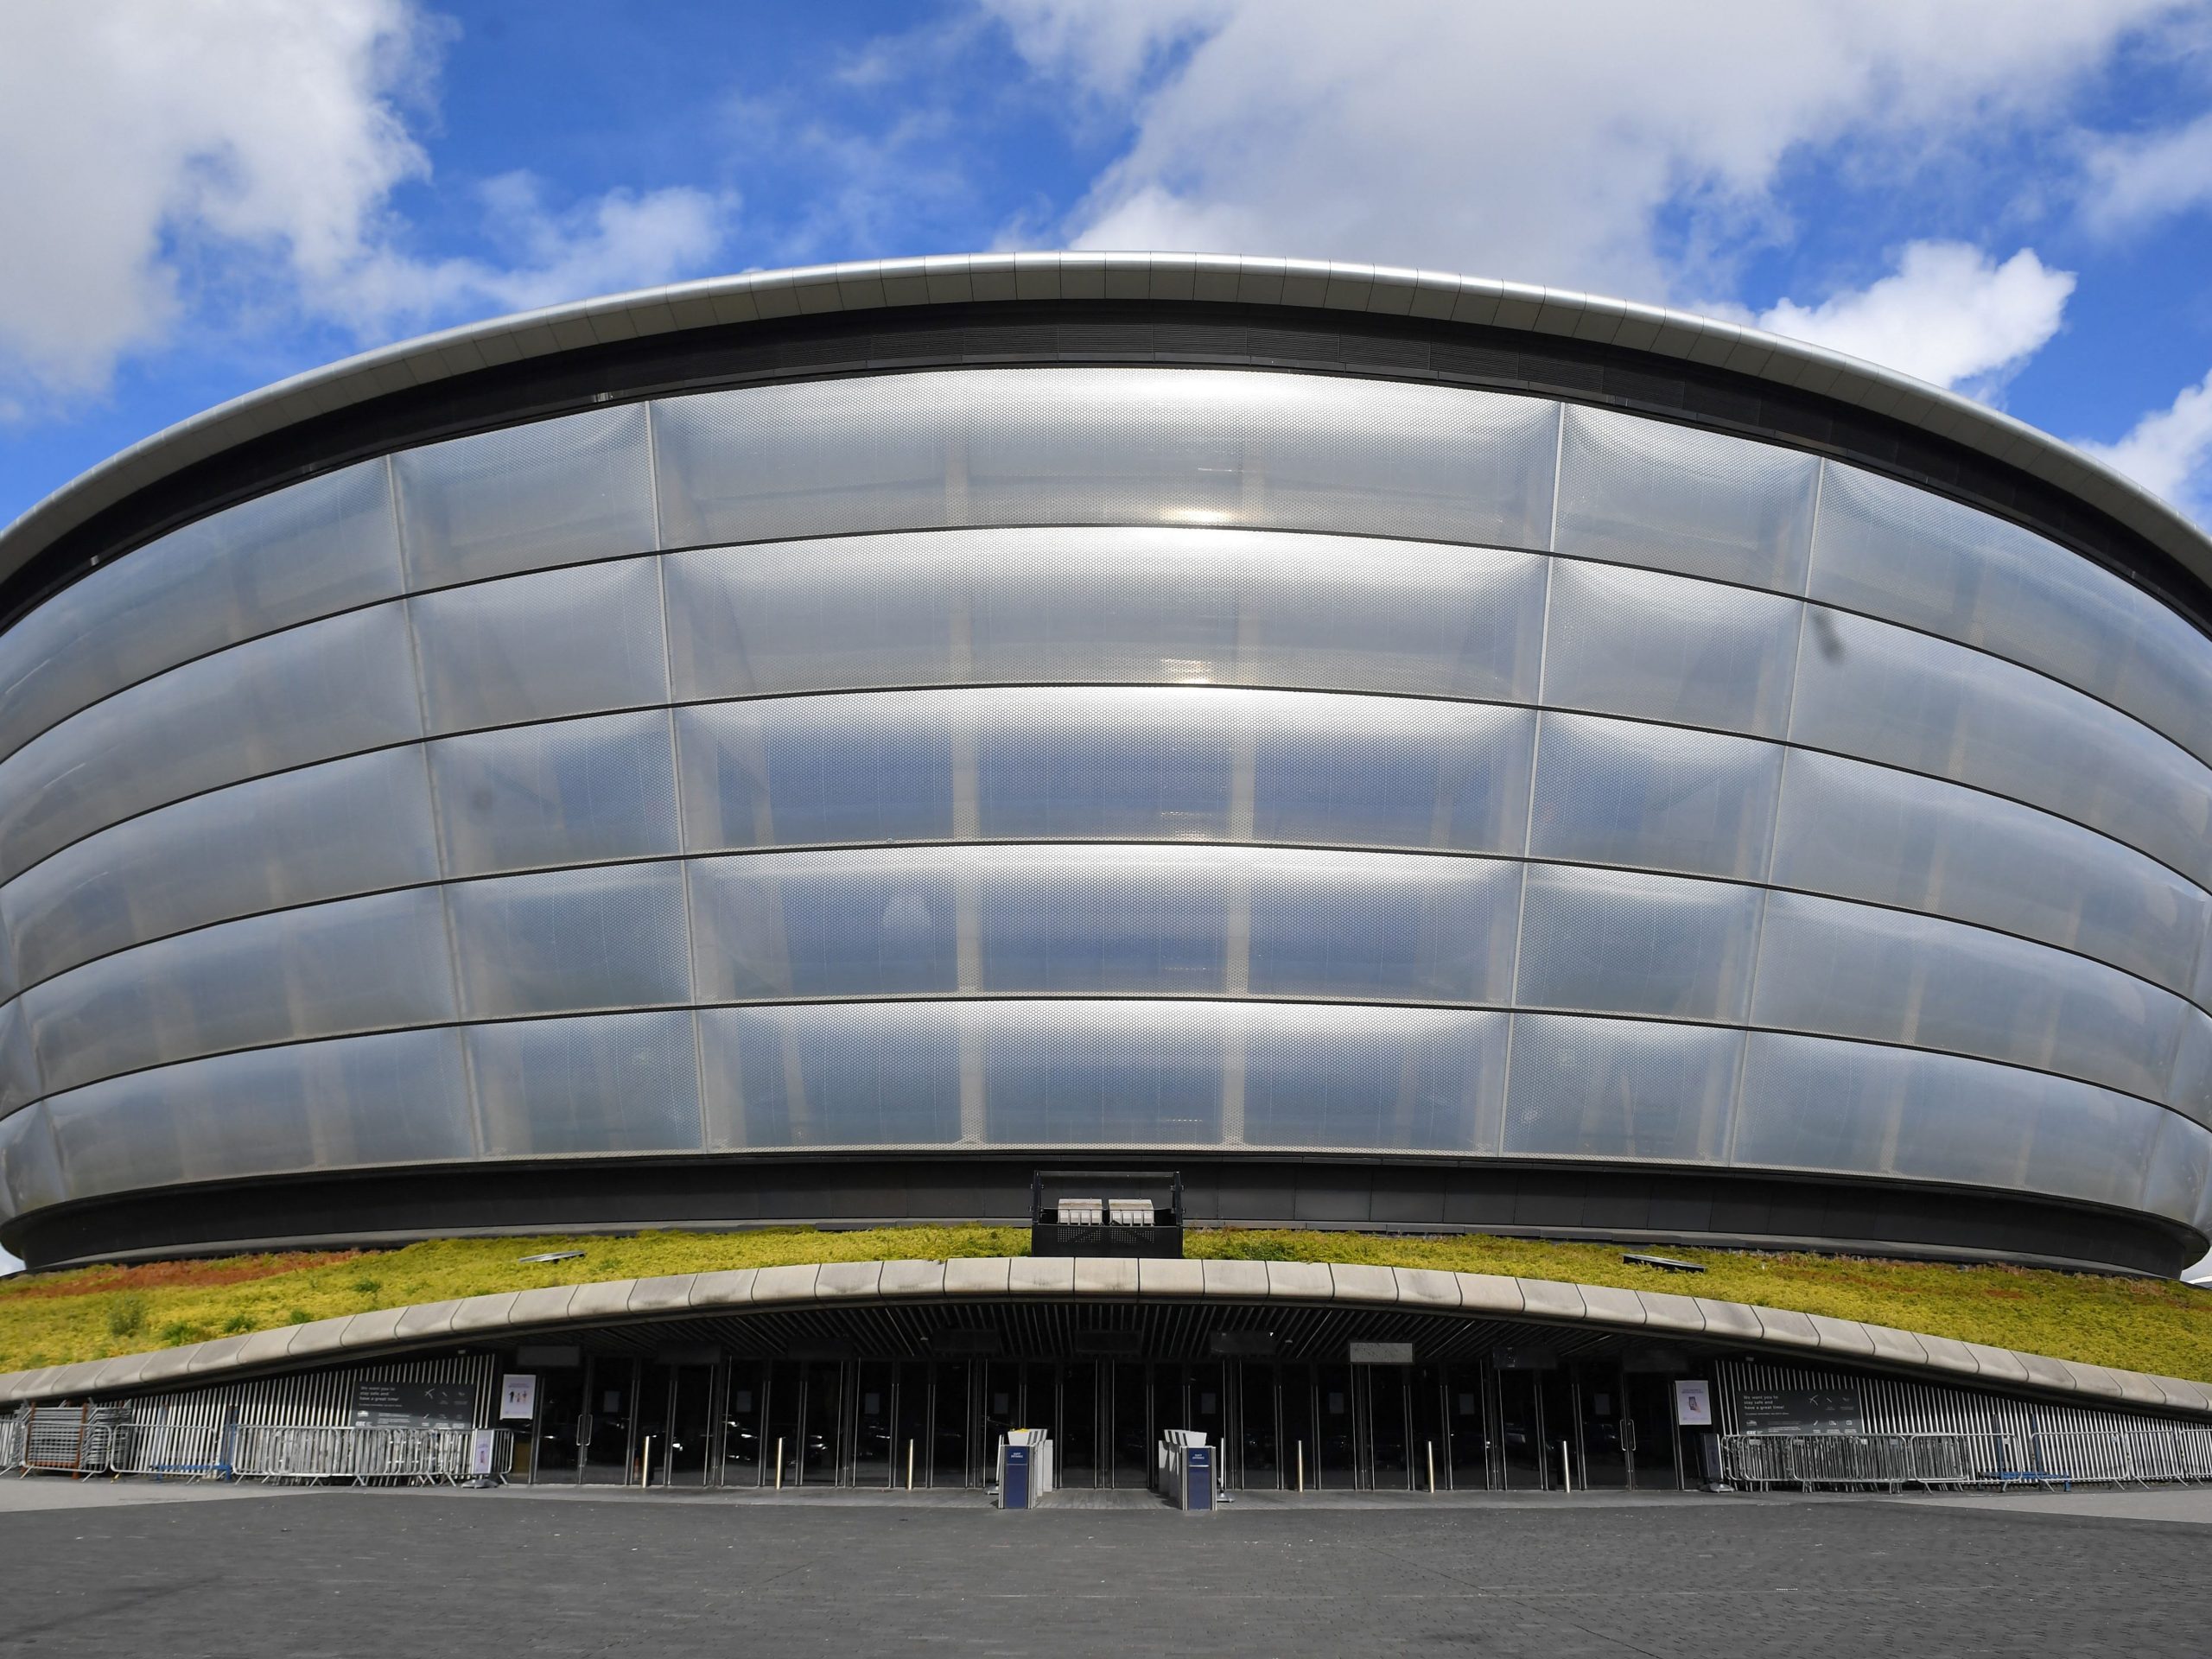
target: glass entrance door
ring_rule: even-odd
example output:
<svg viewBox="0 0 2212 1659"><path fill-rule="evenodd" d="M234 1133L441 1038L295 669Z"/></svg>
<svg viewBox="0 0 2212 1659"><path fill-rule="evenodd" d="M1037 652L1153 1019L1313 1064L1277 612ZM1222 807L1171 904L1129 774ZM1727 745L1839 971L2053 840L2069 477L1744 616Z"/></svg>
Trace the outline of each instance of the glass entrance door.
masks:
<svg viewBox="0 0 2212 1659"><path fill-rule="evenodd" d="M710 1469L710 1401L715 1368L705 1363L654 1363L645 1368L637 1414L638 1463L643 1484L698 1487L706 1484Z"/></svg>
<svg viewBox="0 0 2212 1659"><path fill-rule="evenodd" d="M1678 1490L1681 1484L1675 1428L1673 1421L1673 1382L1669 1376L1649 1373L1630 1373L1623 1379L1628 1410L1621 1426L1627 1450L1630 1484L1643 1490Z"/></svg>
<svg viewBox="0 0 2212 1659"><path fill-rule="evenodd" d="M1058 1446L1060 1484L1070 1488L1087 1488L1097 1484L1098 1465L1099 1365L1090 1361L1074 1361L1061 1368L1058 1422L1061 1432Z"/></svg>
<svg viewBox="0 0 2212 1659"><path fill-rule="evenodd" d="M1579 1484L1594 1489L1620 1489L1629 1484L1627 1452L1623 1427L1625 1412L1621 1373L1617 1363L1578 1363L1572 1371L1577 1405L1577 1428L1580 1442Z"/></svg>
<svg viewBox="0 0 2212 1659"><path fill-rule="evenodd" d="M587 1374L582 1364L539 1372L537 1426L530 1476L531 1483L573 1483L580 1478L580 1427L585 1414Z"/></svg>
<svg viewBox="0 0 2212 1659"><path fill-rule="evenodd" d="M1540 1408L1539 1372L1511 1369L1497 1372L1500 1435L1503 1484L1509 1490L1542 1490L1546 1488L1543 1426Z"/></svg>
<svg viewBox="0 0 2212 1659"><path fill-rule="evenodd" d="M721 1426L721 1484L732 1487L757 1487L773 1474L763 1454L766 1368L759 1361L741 1359L731 1363L727 1381Z"/></svg>
<svg viewBox="0 0 2212 1659"><path fill-rule="evenodd" d="M1484 1490L1497 1483L1493 1471L1493 1445L1485 1395L1488 1389L1481 1365L1470 1362L1457 1362L1446 1368L1444 1407L1449 1452L1448 1470L1450 1485L1456 1490Z"/></svg>
<svg viewBox="0 0 2212 1659"><path fill-rule="evenodd" d="M633 1477L632 1463L637 1451L635 1439L639 1363L634 1358L599 1356L590 1359L584 1412L579 1420L579 1440L583 1450L580 1479L588 1484L628 1484Z"/></svg>

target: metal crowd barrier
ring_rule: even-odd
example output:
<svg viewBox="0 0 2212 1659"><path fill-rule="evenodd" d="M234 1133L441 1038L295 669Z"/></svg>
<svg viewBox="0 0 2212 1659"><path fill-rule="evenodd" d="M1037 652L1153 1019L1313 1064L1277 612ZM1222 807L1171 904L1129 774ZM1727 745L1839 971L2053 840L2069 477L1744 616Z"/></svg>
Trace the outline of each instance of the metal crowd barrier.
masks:
<svg viewBox="0 0 2212 1659"><path fill-rule="evenodd" d="M2212 1449L2202 1435L2177 1428L2149 1427L1994 1433L1946 1432L1884 1434L1732 1434L1721 1437L1722 1475L1730 1484L1757 1489L1782 1485L1840 1487L1982 1486L2162 1484L2212 1480Z"/></svg>
<svg viewBox="0 0 2212 1659"><path fill-rule="evenodd" d="M117 1430L124 1414L118 1408L86 1404L26 1407L11 1420L8 1461L1 1465L26 1471L50 1471L80 1475L106 1472Z"/></svg>
<svg viewBox="0 0 2212 1659"><path fill-rule="evenodd" d="M474 1429L385 1427L249 1426L238 1427L232 1468L235 1478L276 1483L340 1481L456 1485L480 1476L502 1479L512 1470L513 1442L511 1430L493 1430L493 1453L489 1467L474 1467Z"/></svg>
<svg viewBox="0 0 2212 1659"><path fill-rule="evenodd" d="M233 1472L232 1455L238 1430L236 1424L197 1425L128 1422L118 1427L108 1465L109 1472L169 1478L230 1478Z"/></svg>
<svg viewBox="0 0 2212 1659"><path fill-rule="evenodd" d="M340 1426L134 1423L117 1407L32 1407L0 1418L0 1471L50 1471L177 1478L253 1479L276 1483L332 1481L457 1484L479 1478L505 1478L513 1468L513 1435L511 1430ZM488 1461L478 1459L476 1436L480 1432L492 1435Z"/></svg>

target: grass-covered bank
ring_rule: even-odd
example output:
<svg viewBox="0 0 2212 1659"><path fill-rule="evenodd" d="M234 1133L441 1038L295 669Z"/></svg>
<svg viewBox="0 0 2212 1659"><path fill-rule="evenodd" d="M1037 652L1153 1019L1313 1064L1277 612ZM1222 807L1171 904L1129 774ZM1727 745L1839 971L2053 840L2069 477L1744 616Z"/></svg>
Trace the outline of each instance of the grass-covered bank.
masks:
<svg viewBox="0 0 2212 1659"><path fill-rule="evenodd" d="M1027 1254L1024 1229L914 1227L849 1231L787 1229L733 1233L655 1232L632 1236L439 1240L385 1252L274 1255L22 1275L0 1282L0 1372L88 1359L391 1306L558 1284L742 1267L837 1261ZM1334 1232L1224 1230L1192 1232L1187 1251L1200 1257L1332 1261L1439 1268L1685 1293L1854 1319L2095 1363L2212 1382L2212 1294L2175 1283L1993 1267L1963 1267L1809 1255L1696 1250L1669 1251L1707 1266L1695 1278L1623 1264L1619 1247L1477 1236L1413 1237ZM582 1250L581 1259L524 1264L518 1256L562 1249Z"/></svg>

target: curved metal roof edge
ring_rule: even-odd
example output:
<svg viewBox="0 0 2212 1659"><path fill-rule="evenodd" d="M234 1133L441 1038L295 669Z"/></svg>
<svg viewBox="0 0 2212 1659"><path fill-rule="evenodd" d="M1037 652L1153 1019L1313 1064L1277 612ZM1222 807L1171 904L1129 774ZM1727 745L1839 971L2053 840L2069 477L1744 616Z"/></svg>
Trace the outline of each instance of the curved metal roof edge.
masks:
<svg viewBox="0 0 2212 1659"><path fill-rule="evenodd" d="M1298 307L1440 320L1580 339L1719 368L1868 409L2012 465L2109 515L2206 580L2212 581L2212 536L2121 475L2055 437L1976 402L1856 359L1718 319L1567 290L1409 269L1226 255L1052 252L928 257L770 270L632 291L456 327L346 359L226 402L130 446L42 499L0 531L0 569L19 568L54 540L137 489L248 440L400 390L563 351L695 327L897 307L1030 300L1154 300Z"/></svg>
<svg viewBox="0 0 2212 1659"><path fill-rule="evenodd" d="M319 1360L374 1357L445 1343L689 1313L947 1298L1110 1298L1397 1306L1442 1315L1515 1319L1726 1343L1777 1358L1813 1357L1947 1382L2031 1392L2084 1405L2145 1408L2212 1418L2212 1386L1802 1313L1676 1294L1450 1271L1351 1264L1171 1259L990 1257L804 1264L580 1283L376 1311L139 1354L0 1375L0 1404L210 1382Z"/></svg>

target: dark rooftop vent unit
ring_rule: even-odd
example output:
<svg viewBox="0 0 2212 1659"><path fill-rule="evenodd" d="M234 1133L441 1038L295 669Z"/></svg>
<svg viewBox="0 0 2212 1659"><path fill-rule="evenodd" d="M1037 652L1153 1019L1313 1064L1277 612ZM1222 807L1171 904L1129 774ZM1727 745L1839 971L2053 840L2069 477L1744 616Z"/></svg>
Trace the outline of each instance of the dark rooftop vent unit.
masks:
<svg viewBox="0 0 2212 1659"><path fill-rule="evenodd" d="M1183 1254L1184 1205L1180 1176L1176 1171L1037 1171L1032 1181L1032 1255L1038 1256L1181 1257Z"/></svg>

